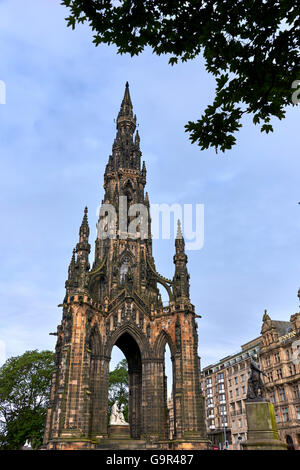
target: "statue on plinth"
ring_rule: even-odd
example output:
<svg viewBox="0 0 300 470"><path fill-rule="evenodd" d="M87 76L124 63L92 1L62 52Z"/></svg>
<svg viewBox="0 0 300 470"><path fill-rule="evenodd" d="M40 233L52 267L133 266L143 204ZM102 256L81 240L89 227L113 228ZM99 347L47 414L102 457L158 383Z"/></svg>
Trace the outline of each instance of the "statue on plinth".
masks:
<svg viewBox="0 0 300 470"><path fill-rule="evenodd" d="M267 401L265 395L265 389L264 384L261 378L261 375L267 376L265 372L260 369L258 361L258 357L255 353L250 360L250 371L248 381L248 386L246 400L261 401Z"/></svg>
<svg viewBox="0 0 300 470"><path fill-rule="evenodd" d="M122 411L119 405L119 402L117 401L116 400L112 407L110 419L110 425L129 425L129 423L127 423L125 419Z"/></svg>

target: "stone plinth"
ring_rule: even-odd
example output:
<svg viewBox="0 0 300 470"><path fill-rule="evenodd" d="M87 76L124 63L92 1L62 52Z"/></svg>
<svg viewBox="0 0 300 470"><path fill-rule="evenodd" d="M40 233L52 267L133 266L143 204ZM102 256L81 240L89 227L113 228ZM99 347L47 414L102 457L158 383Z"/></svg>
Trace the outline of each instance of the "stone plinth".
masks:
<svg viewBox="0 0 300 470"><path fill-rule="evenodd" d="M280 440L276 424L274 408L272 404L266 401L247 401L245 402L248 427L248 440L242 445L244 450L286 450L286 445Z"/></svg>
<svg viewBox="0 0 300 470"><path fill-rule="evenodd" d="M130 439L130 429L129 424L125 425L110 425L108 428L108 435L110 439Z"/></svg>

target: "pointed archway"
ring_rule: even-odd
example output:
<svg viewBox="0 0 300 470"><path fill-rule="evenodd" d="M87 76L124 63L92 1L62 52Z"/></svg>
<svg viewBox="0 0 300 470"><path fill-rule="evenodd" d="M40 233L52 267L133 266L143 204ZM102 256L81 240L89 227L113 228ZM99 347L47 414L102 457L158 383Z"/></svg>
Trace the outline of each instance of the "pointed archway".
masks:
<svg viewBox="0 0 300 470"><path fill-rule="evenodd" d="M128 363L129 385L129 421L131 438L136 439L140 439L141 435L142 411L141 401L142 399L142 364L140 348L131 334L126 331L118 337L114 345L120 349L124 355Z"/></svg>

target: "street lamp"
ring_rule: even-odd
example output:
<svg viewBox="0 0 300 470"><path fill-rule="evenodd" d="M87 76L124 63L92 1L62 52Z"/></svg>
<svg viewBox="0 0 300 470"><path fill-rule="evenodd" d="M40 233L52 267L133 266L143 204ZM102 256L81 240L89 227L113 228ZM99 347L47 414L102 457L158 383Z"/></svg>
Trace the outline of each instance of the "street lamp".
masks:
<svg viewBox="0 0 300 470"><path fill-rule="evenodd" d="M227 449L226 431L226 417L223 413L222 417L222 421L224 437L224 441L223 450Z"/></svg>

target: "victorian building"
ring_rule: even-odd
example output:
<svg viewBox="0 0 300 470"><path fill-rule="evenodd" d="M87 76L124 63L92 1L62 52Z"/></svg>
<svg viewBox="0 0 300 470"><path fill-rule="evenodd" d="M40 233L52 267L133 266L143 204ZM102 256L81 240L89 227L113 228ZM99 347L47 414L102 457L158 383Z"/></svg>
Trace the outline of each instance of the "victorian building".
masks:
<svg viewBox="0 0 300 470"><path fill-rule="evenodd" d="M48 411L44 442L47 449L98 449L131 447L138 448L202 449L206 447L203 401L200 385L200 362L197 352L198 342L196 314L189 295L189 278L184 241L179 224L175 243L174 276L169 280L157 272L152 250L151 221L149 214L149 197L145 191L146 179L146 165L141 159L140 141L127 82L124 96L116 122L117 132L104 174L104 194L98 224L98 235L95 243L94 262L90 265L90 252L88 214L86 207L79 233L79 239L70 262L66 284L66 294L62 305L62 320L57 329L55 368L52 381L50 407ZM129 373L129 421L131 442L118 442L110 437L108 425L108 399L109 365L113 345L120 348L127 360ZM168 427L167 398L164 356L166 343L170 347L173 370L173 411L171 440ZM163 306L158 285L164 286L169 296L169 306Z"/></svg>
<svg viewBox="0 0 300 470"><path fill-rule="evenodd" d="M266 394L268 398L274 405L278 431L282 441L287 444L290 449L300 450L300 313L296 313L290 317L290 321L282 321L272 320L265 310L262 328L262 342L260 354L261 366L268 376L265 380Z"/></svg>
<svg viewBox="0 0 300 470"><path fill-rule="evenodd" d="M300 450L300 313L293 314L288 321L272 320L265 310L261 332L261 336L242 346L240 352L226 357L217 363L204 368L201 375L201 384L205 399L205 406L206 424L208 436L214 445L223 448L224 443L227 439L229 449L238 450L241 443L247 440L247 425L245 405L250 358L254 353L258 354L261 369L267 374L267 378L263 377L265 388L266 397L274 406L278 432L281 440L291 449Z"/></svg>
<svg viewBox="0 0 300 470"><path fill-rule="evenodd" d="M261 336L241 346L240 351L221 360L217 363L204 368L201 375L201 384L205 399L205 406L206 424L208 436L211 441L213 446L223 449L225 444L230 450L240 450L240 444L247 439L247 424L245 406L245 402L247 391L247 384L250 359L253 354L259 354L261 341Z"/></svg>

